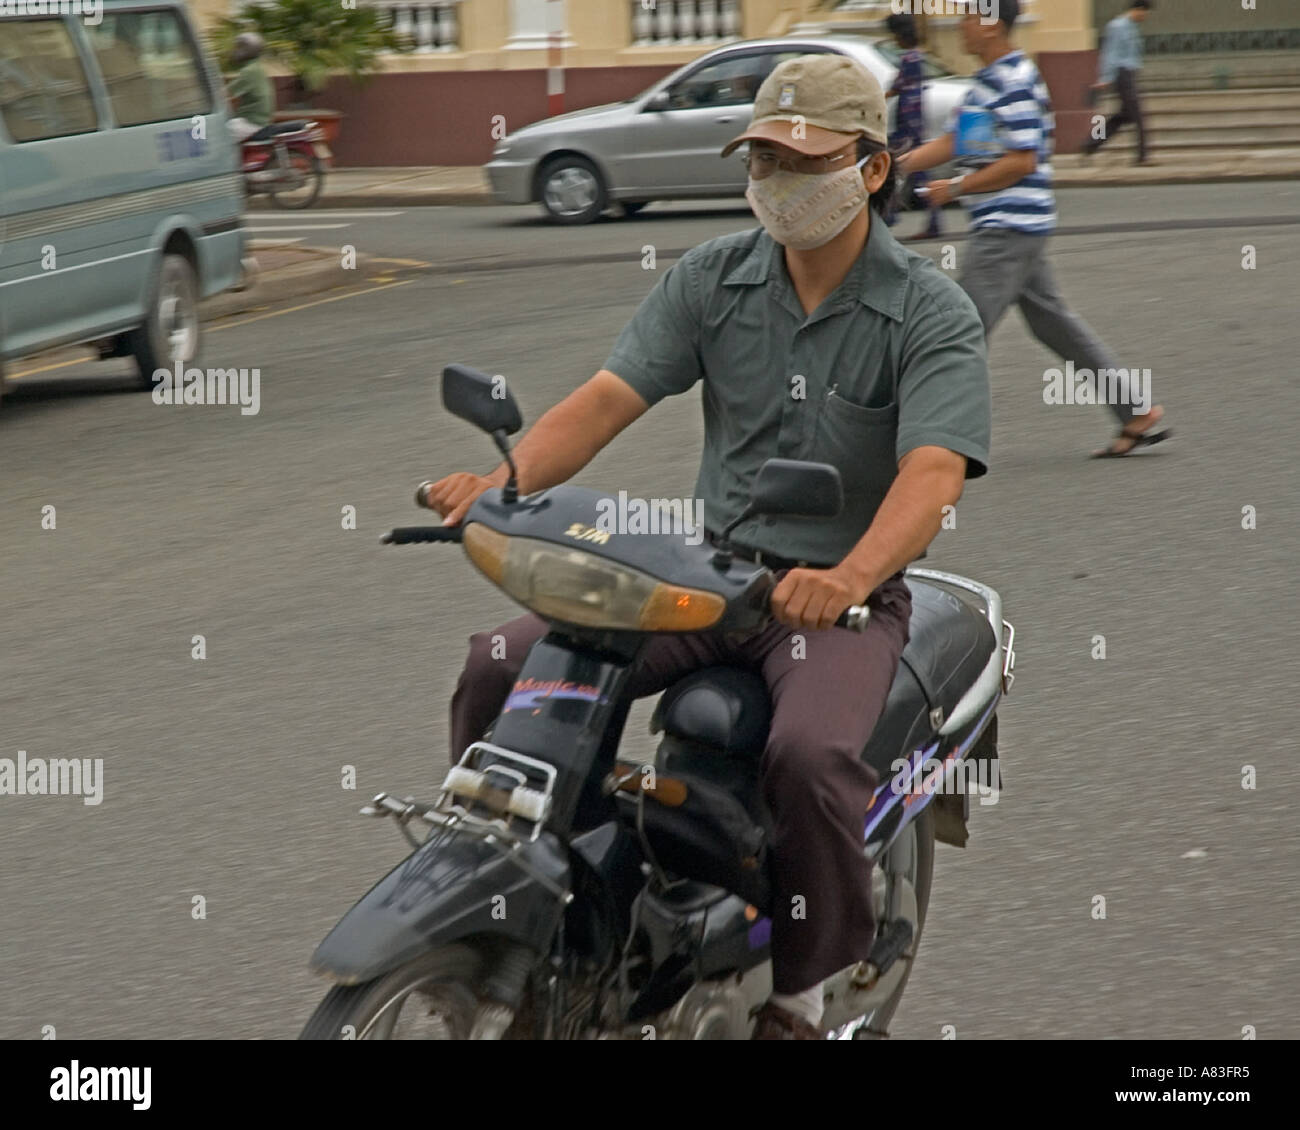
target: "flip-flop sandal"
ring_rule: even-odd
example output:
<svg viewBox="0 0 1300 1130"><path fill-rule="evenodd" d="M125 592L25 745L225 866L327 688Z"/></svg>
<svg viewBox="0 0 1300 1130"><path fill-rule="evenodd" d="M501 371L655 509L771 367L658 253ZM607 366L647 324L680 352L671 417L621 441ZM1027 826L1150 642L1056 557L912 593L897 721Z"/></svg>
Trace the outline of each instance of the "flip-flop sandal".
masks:
<svg viewBox="0 0 1300 1130"><path fill-rule="evenodd" d="M1174 429L1166 427L1158 431L1151 431L1135 435L1121 430L1115 438L1125 440L1133 440L1132 444L1122 451L1114 450L1113 445L1101 450L1092 453L1092 458L1124 458L1144 447L1152 446L1172 437Z"/></svg>

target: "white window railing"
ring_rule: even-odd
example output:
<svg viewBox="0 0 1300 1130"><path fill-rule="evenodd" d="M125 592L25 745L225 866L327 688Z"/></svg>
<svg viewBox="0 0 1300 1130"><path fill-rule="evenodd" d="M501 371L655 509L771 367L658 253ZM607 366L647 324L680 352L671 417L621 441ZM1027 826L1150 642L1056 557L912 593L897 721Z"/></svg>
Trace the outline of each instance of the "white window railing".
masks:
<svg viewBox="0 0 1300 1130"><path fill-rule="evenodd" d="M416 53L446 52L458 50L460 30L458 16L459 0L444 0L437 2L430 0L365 0L366 6L378 9L395 31L408 35L414 41Z"/></svg>
<svg viewBox="0 0 1300 1130"><path fill-rule="evenodd" d="M633 46L665 46L723 42L740 37L742 21L739 0L630 0Z"/></svg>

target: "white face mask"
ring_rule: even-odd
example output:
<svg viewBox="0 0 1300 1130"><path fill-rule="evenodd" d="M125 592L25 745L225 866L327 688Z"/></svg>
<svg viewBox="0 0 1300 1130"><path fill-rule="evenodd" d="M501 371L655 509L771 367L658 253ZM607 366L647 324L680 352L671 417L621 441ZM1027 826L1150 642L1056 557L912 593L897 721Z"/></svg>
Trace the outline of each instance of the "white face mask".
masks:
<svg viewBox="0 0 1300 1130"><path fill-rule="evenodd" d="M869 195L859 170L870 159L869 155L851 167L827 174L798 173L781 169L760 180L750 179L746 196L756 216L774 241L792 249L807 250L822 246L844 230L868 202Z"/></svg>

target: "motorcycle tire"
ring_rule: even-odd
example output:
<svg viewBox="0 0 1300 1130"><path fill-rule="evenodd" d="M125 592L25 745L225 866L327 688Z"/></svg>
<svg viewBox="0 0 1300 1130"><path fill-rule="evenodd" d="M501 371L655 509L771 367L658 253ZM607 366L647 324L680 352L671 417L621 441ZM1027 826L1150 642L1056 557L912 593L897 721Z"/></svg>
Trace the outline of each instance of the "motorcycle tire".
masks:
<svg viewBox="0 0 1300 1130"><path fill-rule="evenodd" d="M371 981L355 985L336 985L326 995L298 1037L303 1040L391 1039L468 1039L479 1002L473 987L484 965L484 954L471 943L457 943L428 952ZM424 1026L422 1031L400 1031L409 998L418 995L421 999L415 1015L406 1018Z"/></svg>
<svg viewBox="0 0 1300 1130"><path fill-rule="evenodd" d="M916 929L909 950L897 959L907 962L907 969L898 987L885 1003L876 1010L869 1025L865 1025L855 1031L852 1038L856 1040L884 1039L906 989L923 933L932 885L935 845L933 805L924 809L915 821L916 836L915 845L917 856L914 887L917 901L917 918Z"/></svg>
<svg viewBox="0 0 1300 1130"><path fill-rule="evenodd" d="M268 186L267 192L270 197L273 207L291 210L299 210L311 207L319 198L323 189L324 175L324 167L320 159L313 154L309 158L306 154L295 152L290 155L290 159L301 169L310 187L310 191L299 196L290 196L273 188ZM310 162L309 166L301 162Z"/></svg>

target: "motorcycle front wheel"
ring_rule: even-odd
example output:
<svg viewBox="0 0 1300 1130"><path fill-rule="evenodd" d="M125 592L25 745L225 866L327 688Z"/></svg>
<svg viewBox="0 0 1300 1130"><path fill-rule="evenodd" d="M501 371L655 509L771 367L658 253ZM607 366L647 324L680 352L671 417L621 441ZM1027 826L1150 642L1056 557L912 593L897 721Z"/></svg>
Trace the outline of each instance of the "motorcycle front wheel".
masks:
<svg viewBox="0 0 1300 1130"><path fill-rule="evenodd" d="M371 981L351 986L337 985L330 990L307 1023L299 1038L304 1040L391 1039L468 1040L480 1001L473 988L484 965L484 955L471 945L461 943L431 951Z"/></svg>
<svg viewBox="0 0 1300 1130"><path fill-rule="evenodd" d="M274 207L295 210L308 208L317 201L323 188L324 168L319 158L314 155L295 150L288 153L288 160L292 170L285 172L300 182L291 189L267 188Z"/></svg>

